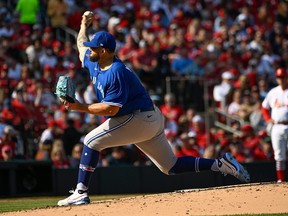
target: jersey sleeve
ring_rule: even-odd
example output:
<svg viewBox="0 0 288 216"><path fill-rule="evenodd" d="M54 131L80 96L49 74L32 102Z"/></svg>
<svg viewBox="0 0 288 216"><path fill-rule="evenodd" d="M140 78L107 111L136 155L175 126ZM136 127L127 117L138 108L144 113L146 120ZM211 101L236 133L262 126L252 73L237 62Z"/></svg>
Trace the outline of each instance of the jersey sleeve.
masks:
<svg viewBox="0 0 288 216"><path fill-rule="evenodd" d="M87 49L84 55L84 57L82 61L82 67L84 68L88 68L89 67L88 62L89 64L89 57L90 59L89 54L90 56L91 52L89 49Z"/></svg>
<svg viewBox="0 0 288 216"><path fill-rule="evenodd" d="M270 105L269 100L271 93L270 95L270 91L265 98L262 103L262 107L266 109L270 109L271 108Z"/></svg>

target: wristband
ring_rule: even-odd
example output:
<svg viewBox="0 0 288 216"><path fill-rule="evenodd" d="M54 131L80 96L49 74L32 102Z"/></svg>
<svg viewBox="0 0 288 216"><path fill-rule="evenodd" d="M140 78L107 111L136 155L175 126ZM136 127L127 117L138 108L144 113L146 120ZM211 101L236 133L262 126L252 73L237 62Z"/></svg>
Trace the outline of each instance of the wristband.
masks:
<svg viewBox="0 0 288 216"><path fill-rule="evenodd" d="M64 105L66 110L70 110L69 109L71 105L71 103L66 101Z"/></svg>

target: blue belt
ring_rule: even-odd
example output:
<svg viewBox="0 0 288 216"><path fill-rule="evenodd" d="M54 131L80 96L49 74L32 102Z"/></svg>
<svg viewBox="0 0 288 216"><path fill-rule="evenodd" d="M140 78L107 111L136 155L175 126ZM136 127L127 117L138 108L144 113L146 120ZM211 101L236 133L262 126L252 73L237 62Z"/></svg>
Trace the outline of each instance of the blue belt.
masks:
<svg viewBox="0 0 288 216"><path fill-rule="evenodd" d="M154 106L152 106L148 107L139 109L140 112L152 111L156 110L154 108Z"/></svg>

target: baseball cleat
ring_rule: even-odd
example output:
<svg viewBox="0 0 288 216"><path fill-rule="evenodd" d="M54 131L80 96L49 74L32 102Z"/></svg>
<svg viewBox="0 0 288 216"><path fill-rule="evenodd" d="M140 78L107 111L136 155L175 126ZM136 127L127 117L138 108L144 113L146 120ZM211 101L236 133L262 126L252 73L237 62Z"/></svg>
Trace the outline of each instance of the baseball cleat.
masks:
<svg viewBox="0 0 288 216"><path fill-rule="evenodd" d="M68 191L73 194L71 195L65 199L61 200L58 201L57 205L60 206L78 205L85 204L89 204L90 202L90 200L87 194L87 189L86 191L78 189L74 190L76 191L72 190Z"/></svg>
<svg viewBox="0 0 288 216"><path fill-rule="evenodd" d="M223 158L216 160L218 161L217 165L218 164L219 171L225 175L229 174L234 176L240 180L240 181L248 183L249 181L250 183L250 176L248 172L234 157L231 153L225 153L225 154L223 157Z"/></svg>

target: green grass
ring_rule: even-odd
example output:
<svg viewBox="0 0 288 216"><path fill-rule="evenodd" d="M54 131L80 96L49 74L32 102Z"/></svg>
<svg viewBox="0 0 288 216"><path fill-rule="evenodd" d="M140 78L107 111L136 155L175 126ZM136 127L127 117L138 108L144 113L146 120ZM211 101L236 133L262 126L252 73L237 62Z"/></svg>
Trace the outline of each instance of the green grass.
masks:
<svg viewBox="0 0 288 216"><path fill-rule="evenodd" d="M64 197L30 197L28 198L16 198L0 199L0 214L4 212L11 212L21 210L25 210L38 208L42 208L56 206L58 201L59 200L63 198ZM90 197L91 201L99 201L103 200L116 199L126 197L129 195L108 195L106 196L92 196ZM131 195L128 196L131 197Z"/></svg>
<svg viewBox="0 0 288 216"><path fill-rule="evenodd" d="M59 199L64 198L62 197L31 197L29 198L18 198L0 199L0 214L6 212L11 212L21 210L25 210L32 209L49 207L56 206L57 203ZM131 195L110 195L106 196L92 196L90 197L91 201L99 201L113 199L117 199L125 197L131 197ZM228 215L231 216L288 216L288 211L287 213L271 214L246 214Z"/></svg>

